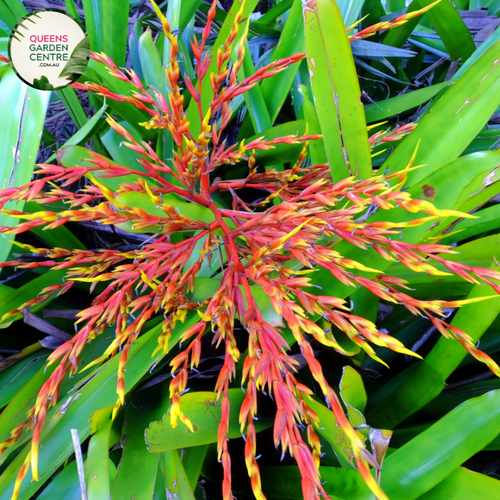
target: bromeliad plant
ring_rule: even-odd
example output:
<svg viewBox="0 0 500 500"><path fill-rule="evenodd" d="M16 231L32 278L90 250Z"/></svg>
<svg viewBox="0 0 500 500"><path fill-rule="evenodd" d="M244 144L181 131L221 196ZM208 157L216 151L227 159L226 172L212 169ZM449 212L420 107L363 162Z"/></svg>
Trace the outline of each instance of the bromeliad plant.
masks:
<svg viewBox="0 0 500 500"><path fill-rule="evenodd" d="M383 363L372 346L383 346L403 354L415 355L365 317L356 316L344 297L322 294L314 278L320 272L348 288L363 288L384 301L405 306L412 314L427 318L444 337L456 339L471 354L500 376L500 367L477 347L469 335L446 321L446 310L489 298L481 297L458 300L423 300L412 297L406 281L344 256L336 249L342 241L361 249L371 249L387 261L397 261L413 272L439 276L451 273L472 284L486 283L500 293L500 272L444 259L443 255L455 253L451 247L432 243L409 243L399 238L401 231L447 217L471 218L467 213L435 208L429 201L413 197L405 190L408 174L419 168L412 160L394 173L378 173L368 179L347 178L334 183L329 164L311 164L308 158L308 143L321 138L318 134L257 139L230 145L227 135L233 99L306 57L301 53L275 61L243 79L239 77L244 59L248 23L243 17L244 2L236 16L230 34L216 56L216 70L208 76L210 84L203 86L211 60L204 50L217 8L213 1L201 38L192 40L198 84L184 75L183 82L198 110L200 129L188 123L181 85L177 41L161 11L154 5L170 47L170 65L166 70L169 92L167 97L155 88L150 93L133 71L123 71L104 54L92 54L93 60L108 67L111 76L135 87L132 95L120 95L97 83L78 83L73 86L116 101L129 103L152 116L144 128L169 131L175 144L174 157L165 162L146 141L141 142L109 115L108 123L124 140L123 145L141 155L136 170L113 163L93 151L89 166L64 167L40 164L36 179L24 186L0 191L2 213L22 220L16 227L2 227L1 232L16 235L40 226L50 230L70 222L94 222L152 235L140 246L96 251L39 248L23 243L15 243L36 257L34 261L19 260L2 263L0 267L67 269L63 283L45 288L41 295L2 317L2 324L18 316L22 311L68 292L78 283L88 283L99 292L91 306L78 314L79 332L50 355L49 362L58 366L43 385L27 417L0 446L2 452L13 446L26 430L33 429L31 447L17 478L13 498L17 497L22 481L30 467L37 481L40 440L49 408L56 405L62 379L79 371L79 358L85 345L112 325L116 335L103 354L85 367L93 366L114 355L119 356L117 396L113 417L125 402L126 358L148 319L163 316L154 362L169 353L173 329L194 315L197 319L180 335L181 349L170 362L173 377L170 386L170 422L174 428L179 420L194 433L195 429L183 410L182 395L188 388L188 371L200 363L203 336L211 336L214 345L224 347L224 362L214 386L223 411L218 430L218 456L224 468L223 499L233 499L228 438L231 382L240 374L245 395L239 411L239 425L245 437L245 460L255 498L264 499L256 450L257 393L266 391L275 401L274 445L295 459L301 473L303 497L308 500L328 498L319 473L321 445L316 432L320 418L312 408L313 390L297 380L298 361L290 353L291 344L296 343L336 420L350 442L359 472L378 499L388 498L370 472L370 465L381 471L376 454L365 447L363 436L346 417L341 401L324 374L311 345L313 340L342 354L353 355L341 339L345 336L372 358ZM259 169L259 153L282 144L303 146L297 161L291 168ZM64 202L69 209L29 213L9 208L7 203L23 200L49 205ZM224 180L217 176L221 166L247 163L249 173L242 179ZM391 132L372 135L371 146L397 139L415 129L412 123ZM282 324L269 321L257 300L263 291ZM394 210L424 215L395 222L379 214ZM234 328L238 319L249 340L243 353L238 349ZM263 199L244 201L238 191L250 187L266 192ZM209 278L213 293L201 298L196 289ZM232 208L224 208L217 200L221 193L231 194ZM384 24L358 32L356 40L391 25ZM75 192L69 187L85 179L85 187ZM238 52L232 67L227 64L234 50ZM199 277L209 267L212 278ZM392 24L398 25L405 20L397 18Z"/></svg>

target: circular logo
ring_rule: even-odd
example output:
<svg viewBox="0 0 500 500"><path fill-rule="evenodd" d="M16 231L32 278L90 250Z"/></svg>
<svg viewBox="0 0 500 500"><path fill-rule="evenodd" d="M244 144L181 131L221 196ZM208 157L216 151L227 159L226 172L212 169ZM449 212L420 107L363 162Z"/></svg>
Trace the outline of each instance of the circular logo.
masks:
<svg viewBox="0 0 500 500"><path fill-rule="evenodd" d="M69 85L79 78L87 66L90 54L90 46L88 38L77 21L70 16L62 12L53 10L39 10L31 13L23 18L11 33L8 47L10 60L15 72L27 85L42 90L53 90L63 88Z"/></svg>

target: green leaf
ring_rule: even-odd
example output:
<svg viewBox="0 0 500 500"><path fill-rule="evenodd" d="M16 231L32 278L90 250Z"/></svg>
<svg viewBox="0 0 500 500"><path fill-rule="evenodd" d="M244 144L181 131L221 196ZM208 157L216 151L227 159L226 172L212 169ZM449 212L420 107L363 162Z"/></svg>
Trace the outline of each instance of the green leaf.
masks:
<svg viewBox="0 0 500 500"><path fill-rule="evenodd" d="M0 18L9 30L13 30L18 22L19 18L14 15L5 2L2 0L0 2Z"/></svg>
<svg viewBox="0 0 500 500"><path fill-rule="evenodd" d="M42 500L51 500L55 498L64 498L64 500L81 500L82 496L80 488L79 478L77 468L77 464L75 460L73 460L58 473L52 480L38 498Z"/></svg>
<svg viewBox="0 0 500 500"><path fill-rule="evenodd" d="M500 42L497 42L451 87L422 120L416 129L403 140L382 166L382 171L389 167L389 172L399 171L408 164L418 147L414 165L426 165L409 173L409 181L414 184L441 167L457 158L480 131L500 104L500 95L497 90L497 79L500 74L500 60L498 54Z"/></svg>
<svg viewBox="0 0 500 500"><path fill-rule="evenodd" d="M182 464L183 468L192 490L194 491L198 482L204 461L208 451L209 445L201 445L203 446L192 447L185 449L182 456Z"/></svg>
<svg viewBox="0 0 500 500"><path fill-rule="evenodd" d="M84 125L71 137L66 141L62 147L72 146L77 145L82 143L85 144L97 131L105 122L102 118L103 113L105 112L107 108L106 99L104 99L103 105L89 121ZM47 160L47 163L50 163L56 159L56 152Z"/></svg>
<svg viewBox="0 0 500 500"><path fill-rule="evenodd" d="M196 81L196 76L191 55L186 43L182 37L178 37L179 53L178 57L180 69L183 76L188 76L192 81Z"/></svg>
<svg viewBox="0 0 500 500"><path fill-rule="evenodd" d="M125 62L127 39L130 0L107 0L103 2L99 0L82 0L85 16L85 20L92 51L100 53L103 52L111 58L117 66L125 66Z"/></svg>
<svg viewBox="0 0 500 500"><path fill-rule="evenodd" d="M78 19L79 17L75 2L75 0L65 0L65 4L67 13L74 17L74 18Z"/></svg>
<svg viewBox="0 0 500 500"><path fill-rule="evenodd" d="M130 55L132 66L132 68L141 80L144 78L140 60L138 47L139 43L139 38L143 32L142 22L143 18L139 18L133 25L131 34L129 38L129 43L128 43Z"/></svg>
<svg viewBox="0 0 500 500"><path fill-rule="evenodd" d="M139 37L138 46L139 56L141 64L141 67L147 87L152 86L159 90L161 89L163 76L164 71L162 67L162 62L157 48L154 43L151 30L149 28Z"/></svg>
<svg viewBox="0 0 500 500"><path fill-rule="evenodd" d="M297 53L303 52L305 48L305 43L302 10L302 5L300 0L294 0L293 4L282 31L271 61L273 61L288 57ZM262 93L273 124L288 95L293 83L296 74L299 68L299 64L292 64L284 70L267 79L263 80L261 84ZM279 6L284 3L282 1L276 5Z"/></svg>
<svg viewBox="0 0 500 500"><path fill-rule="evenodd" d="M303 98L303 103L304 119L307 124L309 134L321 134L321 128L315 106L310 100L308 90L306 85L300 84L299 90ZM323 138L310 142L309 147L309 156L310 154L312 164L318 164L327 163L328 159L326 155L324 142Z"/></svg>
<svg viewBox="0 0 500 500"><path fill-rule="evenodd" d="M431 99L440 91L452 85L454 81L448 81L438 84L429 86L409 92L405 94L368 104L364 106L367 123L374 123L410 110L415 108L423 104Z"/></svg>
<svg viewBox="0 0 500 500"><path fill-rule="evenodd" d="M0 284L0 300L4 299L7 296L14 291L14 289L4 284Z"/></svg>
<svg viewBox="0 0 500 500"><path fill-rule="evenodd" d="M88 447L88 454L86 464L86 483L88 500L109 500L111 492L111 488L116 472L116 468L113 463L109 458L110 437L112 424L110 420L91 437Z"/></svg>
<svg viewBox="0 0 500 500"><path fill-rule="evenodd" d="M165 452L161 455L163 459L165 479L165 485L167 490L172 496L172 498L178 498L184 500L195 500L194 494L195 484L194 489L190 484L182 463L180 459L178 450L173 449Z"/></svg>
<svg viewBox="0 0 500 500"><path fill-rule="evenodd" d="M499 192L499 186L494 184L497 180L497 168L500 164L500 151L486 151L461 157L436 170L415 184L410 181L409 192L414 199L424 196L438 209L446 209L463 210L462 206L465 201L471 205L464 211L468 212L483 204L486 200L478 200L474 203L475 198L490 184L495 193L487 194L490 198ZM414 228L408 228L405 232L406 240L416 242L425 240L439 233L449 226L458 217L444 217L436 221L434 220ZM416 216L408 212L397 214L391 220L399 222L399 215L408 222ZM376 214L383 218L384 214Z"/></svg>
<svg viewBox="0 0 500 500"><path fill-rule="evenodd" d="M453 208L463 213L474 212L477 208L482 206L499 193L500 187L497 183L498 179L498 173L495 169L491 171L479 173L472 179L467 187L462 190ZM449 217L439 221L441 223L429 231L431 237L435 237L440 234L453 230L453 224L457 219ZM478 188L473 191L474 187ZM476 217L479 215L472 214Z"/></svg>
<svg viewBox="0 0 500 500"><path fill-rule="evenodd" d="M61 282L65 274L65 270L51 270L30 281L4 298L0 300L0 318L5 314L18 308L25 302L34 298L45 288ZM35 312L46 306L51 300L54 300L54 296L43 303L36 305L29 309L33 312ZM19 319L23 316L20 314L12 317L8 320L9 324L13 321ZM8 325L4 324L0 324L0 328L4 328Z"/></svg>
<svg viewBox="0 0 500 500"><path fill-rule="evenodd" d="M0 416L0 436L2 442L10 437L10 433L12 429L26 420L26 412L35 402L34 397L55 369L54 365L48 368L42 366L19 390L4 410ZM0 464L3 464L8 457L11 450L7 450L0 458ZM26 434L21 437L19 445L21 445L28 439L28 435Z"/></svg>
<svg viewBox="0 0 500 500"><path fill-rule="evenodd" d="M182 8L179 14L179 29L184 30L192 19L195 16L196 12L203 2L203 0L182 0Z"/></svg>
<svg viewBox="0 0 500 500"><path fill-rule="evenodd" d="M500 481L492 477L461 467L451 474L439 484L417 499L420 500L438 500L450 498L454 500L495 500L498 496L500 489Z"/></svg>
<svg viewBox="0 0 500 500"><path fill-rule="evenodd" d="M79 100L75 90L70 87L65 87L67 88L57 90L57 93L76 126L79 128L83 127L88 121L87 116Z"/></svg>
<svg viewBox="0 0 500 500"><path fill-rule="evenodd" d="M361 376L355 369L350 366L344 366L342 377L340 383L341 396L344 403L364 413L367 403L367 396Z"/></svg>
<svg viewBox="0 0 500 500"><path fill-rule="evenodd" d="M165 404L165 398L169 402L168 397L160 395L151 391L142 391L132 397L131 401L126 410L122 433L125 440L123 451L113 489L112 499L120 500L124 498L152 498L157 472L159 456L149 452L146 446L144 435L145 430L151 421L160 417L168 408L162 409Z"/></svg>
<svg viewBox="0 0 500 500"><path fill-rule="evenodd" d="M21 0L10 0L7 2L4 0L2 0L8 7L14 16L18 21L23 17L28 14L28 10L26 8L23 4Z"/></svg>
<svg viewBox="0 0 500 500"><path fill-rule="evenodd" d="M266 12L258 21L265 22L271 22L276 20L290 9L294 3L294 0L283 0L275 5Z"/></svg>
<svg viewBox="0 0 500 500"><path fill-rule="evenodd" d="M243 94L255 132L260 133L272 127L272 122L260 85L255 85L255 86ZM238 75L240 81L256 73L255 67L253 63L248 43L245 43L245 53L242 66ZM237 58L237 53L233 52L233 64Z"/></svg>
<svg viewBox="0 0 500 500"><path fill-rule="evenodd" d="M500 40L500 28L497 28L493 34L485 41L480 45L472 55L458 70L454 78L457 79L463 75L488 49L498 41Z"/></svg>
<svg viewBox="0 0 500 500"><path fill-rule="evenodd" d="M10 402L15 397L40 369L45 363L49 353L40 350L16 363L0 373L0 408L2 408Z"/></svg>
<svg viewBox="0 0 500 500"><path fill-rule="evenodd" d="M360 101L360 89L350 45L338 7L333 0L317 0L307 4L304 8L306 50L315 104L322 130L327 155L335 182L351 175L355 175L361 178L371 178L371 158L363 106Z"/></svg>
<svg viewBox="0 0 500 500"><path fill-rule="evenodd" d="M106 148L113 160L118 164L134 170L142 170L143 168L138 161L141 157L141 155L135 151L123 145L123 137L110 127L108 131L101 135L101 141ZM133 137L137 142L142 141L140 137L131 125L125 121L120 121L119 125L123 126Z"/></svg>
<svg viewBox="0 0 500 500"><path fill-rule="evenodd" d="M340 10L342 17L344 23L346 27L349 27L356 22L366 0L335 0Z"/></svg>
<svg viewBox="0 0 500 500"><path fill-rule="evenodd" d="M391 500L414 500L443 480L466 460L484 448L500 431L500 421L498 417L500 413L500 391L492 391L480 397L470 399L453 410L415 438L385 459L381 479L381 486ZM367 494L366 499L371 498Z"/></svg>
<svg viewBox="0 0 500 500"><path fill-rule="evenodd" d="M405 1L403 0L387 0L387 8L389 12L394 13L400 10L405 8Z"/></svg>
<svg viewBox="0 0 500 500"><path fill-rule="evenodd" d="M188 428L182 423L173 428L170 423L170 417L167 413L161 421L151 422L145 433L147 446L150 452L157 453L184 448L203 445L217 442L218 427L221 419L221 407L220 400L216 401L217 394L212 392L190 392L181 397L181 408L183 412L189 419L193 425L195 432L190 432ZM229 421L227 434L229 438L236 438L241 436L238 418L240 407L245 397L243 390L239 389L229 389L230 410ZM255 422L256 432L272 426L272 420L260 417Z"/></svg>
<svg viewBox="0 0 500 500"><path fill-rule="evenodd" d="M34 168L47 108L51 93L37 90L29 87L21 81L10 67L4 75L0 82L0 142L0 155L3 160L0 164L0 177L2 181L2 188L22 186L30 181ZM11 249L13 237L2 235L0 249L0 262L5 260ZM0 215L0 226L14 226L18 223L18 219L4 215ZM8 202L4 207L22 211L25 202Z"/></svg>

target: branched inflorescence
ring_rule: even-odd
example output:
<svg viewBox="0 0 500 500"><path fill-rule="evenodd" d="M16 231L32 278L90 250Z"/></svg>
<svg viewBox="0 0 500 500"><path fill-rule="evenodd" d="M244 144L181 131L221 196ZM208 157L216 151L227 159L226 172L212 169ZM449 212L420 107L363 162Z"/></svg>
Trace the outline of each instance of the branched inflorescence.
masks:
<svg viewBox="0 0 500 500"><path fill-rule="evenodd" d="M188 385L188 369L199 365L203 335L212 335L214 343L225 348L225 360L215 386L223 410L218 435L218 452L224 468L223 498L232 499L231 466L227 443L230 402L227 390L243 355L242 385L246 391L239 418L242 432L246 435L245 458L255 497L263 500L256 451L257 392L265 390L273 396L277 409L274 425L274 444L295 459L301 472L304 499L327 498L319 476L320 444L315 428L319 418L308 406L311 389L296 381L296 360L291 356L281 328L288 327L337 421L351 441L357 467L378 498L386 498L368 470L377 463L347 419L337 395L327 381L310 345L311 339L348 356L334 332L339 330L370 356L380 361L371 345L384 346L401 353L412 354L398 340L379 330L373 322L353 314L343 297L313 294L311 274L320 269L347 287L364 287L384 301L404 305L411 313L428 318L443 335L458 340L472 355L486 363L497 375L500 370L493 360L477 349L468 334L445 322L444 308L464 306L469 301L418 300L409 295L406 282L346 258L335 249L340 240L364 249L372 249L389 262L397 260L413 271L442 276L444 268L471 283L487 283L498 293L500 273L447 260L441 255L454 252L448 247L436 244L411 244L392 237L403 229L443 216L468 216L457 212L436 209L429 201L413 199L403 188L412 163L396 174L374 176L363 181L350 177L333 184L329 165L308 165L307 144L319 135L287 136L267 141L264 137L228 146L223 134L231 118L231 100L262 80L303 59L304 53L272 63L246 78L238 81L246 34L240 36L237 62L228 70L228 61L237 38L243 10L238 13L227 41L216 53L216 71L209 75L213 100L206 110L202 103L202 85L183 80L198 107L200 131L192 132L184 110L177 59L177 43L164 16L157 10L170 46L170 64L166 71L169 89L168 100L156 90L148 91L133 71L122 71L104 54L92 54L93 60L108 66L111 75L134 86L132 95L118 95L97 84L73 84L76 89L92 91L107 98L132 104L152 116L144 127L169 130L175 144L174 159L164 163L147 142L139 142L110 116L108 122L124 139L124 145L141 154L137 170L121 166L92 151L91 166L64 167L40 164L36 179L23 187L0 190L0 209L22 221L17 226L0 228L4 234L18 234L39 226L52 229L68 222L91 221L151 233L155 236L134 250L109 249L97 251L36 248L17 243L43 259L2 263L0 267L67 269L65 282L45 289L41 295L1 318L3 323L26 309L67 291L77 282L106 285L90 306L79 314L80 329L75 336L52 353L48 362L59 364L40 391L26 419L0 447L0 452L15 444L25 429L34 428L31 451L19 475L15 495L30 464L36 481L39 440L48 408L57 404L59 385L68 372L75 373L83 346L113 324L116 338L94 365L115 354L119 356L116 413L125 399L125 367L129 350L149 318L164 315L157 351L167 353L173 328L192 312L200 318L181 335L182 350L171 360L170 416L173 427L179 420L191 428L191 423L182 410L181 395ZM280 144L303 145L297 162L288 170L257 171L258 152ZM200 303L190 299L199 271L218 254L220 285L212 296ZM192 43L199 83L204 80L211 60L204 50L217 4L214 0L201 39ZM411 213L424 212L425 217L397 224L360 217L372 206L381 212L398 207ZM62 201L69 205L67 210L26 213L6 208L7 201L33 200L46 205ZM251 291L252 286L263 289L285 326L274 326L266 321ZM248 174L244 179L222 180L212 175L219 166L247 162ZM239 199L236 189L252 187L268 191L266 199L251 203ZM248 334L247 351L242 355L238 349L233 329L237 317ZM216 192L230 192L233 201L231 209L221 208L213 199ZM106 178L135 177L115 191L105 186ZM79 193L64 188L86 176L89 182ZM372 143L391 140L384 132L373 139ZM149 210L126 203L139 198ZM334 327L326 330L318 325L319 318ZM306 441L298 429L307 427ZM396 138L410 130L395 130ZM183 232L184 240L172 237Z"/></svg>

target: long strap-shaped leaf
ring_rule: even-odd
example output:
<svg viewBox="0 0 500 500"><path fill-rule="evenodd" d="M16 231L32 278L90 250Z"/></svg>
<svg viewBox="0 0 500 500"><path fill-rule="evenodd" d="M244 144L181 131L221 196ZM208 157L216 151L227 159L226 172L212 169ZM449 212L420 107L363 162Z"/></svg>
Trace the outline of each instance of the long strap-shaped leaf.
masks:
<svg viewBox="0 0 500 500"><path fill-rule="evenodd" d="M30 181L33 172L47 108L51 92L41 91L29 87L18 78L10 68L3 77L0 84L0 155L1 160L0 167L1 189L17 186L21 186ZM0 242L0 261L4 260L9 253L11 246L12 237L10 236ZM0 226L12 226L17 224L17 219L3 215L0 219ZM15 203L9 201L8 208L22 210L24 202Z"/></svg>
<svg viewBox="0 0 500 500"><path fill-rule="evenodd" d="M317 109L325 144L326 152L334 180L337 181L354 174L361 178L371 177L371 159L363 107L360 101L360 89L350 45L339 9L333 0L311 0L303 5L307 57L315 103Z"/></svg>
<svg viewBox="0 0 500 500"><path fill-rule="evenodd" d="M269 111L263 96L263 93L260 86L256 85L244 94L245 101L247 106L250 118L255 132L262 133L263 131L272 127L272 123ZM245 53L242 66L238 75L241 80L254 74L255 72L255 67L249 49L248 44L245 44ZM238 57L234 55L234 61Z"/></svg>
<svg viewBox="0 0 500 500"><path fill-rule="evenodd" d="M95 52L104 52L119 66L124 66L126 57L127 35L129 8L130 0L107 0L103 2L96 0L83 0L83 5L85 16L85 20L91 45L91 49Z"/></svg>
<svg viewBox="0 0 500 500"><path fill-rule="evenodd" d="M296 53L304 51L304 29L303 24L301 0L295 0L292 6L286 22L282 31L273 56L273 61L290 56ZM261 84L262 93L266 103L273 124L286 99L293 84L293 82L299 68L299 64L293 64L284 70L265 80Z"/></svg>
<svg viewBox="0 0 500 500"><path fill-rule="evenodd" d="M426 165L408 174L411 186L434 171L457 158L477 135L500 104L499 82L500 72L500 40L483 54L469 69L445 94L422 120L412 134L405 138L383 165L383 170L388 167L390 172L395 172L407 165L416 150L415 165Z"/></svg>

